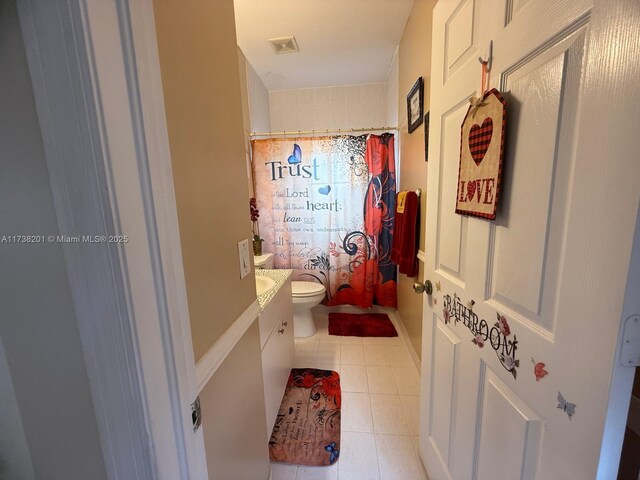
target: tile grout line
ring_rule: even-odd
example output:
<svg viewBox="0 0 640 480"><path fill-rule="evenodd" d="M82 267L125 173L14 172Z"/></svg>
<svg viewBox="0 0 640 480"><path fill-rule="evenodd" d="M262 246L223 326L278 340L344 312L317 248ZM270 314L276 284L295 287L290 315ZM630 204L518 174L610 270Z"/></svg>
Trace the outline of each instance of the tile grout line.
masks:
<svg viewBox="0 0 640 480"><path fill-rule="evenodd" d="M399 395L400 399L401 406L405 417L405 420L409 434L410 438L412 436L410 423L405 404L403 401L402 395ZM413 447L413 442L412 444L412 449Z"/></svg>
<svg viewBox="0 0 640 480"><path fill-rule="evenodd" d="M378 478L381 478L380 463L377 445L376 436L376 431L372 405L371 400L371 390L369 382L368 366L366 362L366 358L365 356L364 364L364 368L367 385L367 400L368 400L371 418L371 422L373 439L376 457L376 462L378 466ZM364 353L364 344L363 346L363 355Z"/></svg>
<svg viewBox="0 0 640 480"><path fill-rule="evenodd" d="M378 446L376 430L373 418L373 410L371 402L371 394L368 394L368 397L371 414L373 435L374 445L376 456L376 460L378 467L378 479L382 480L381 470L380 465L380 456L378 450ZM366 372L366 366L365 369Z"/></svg>

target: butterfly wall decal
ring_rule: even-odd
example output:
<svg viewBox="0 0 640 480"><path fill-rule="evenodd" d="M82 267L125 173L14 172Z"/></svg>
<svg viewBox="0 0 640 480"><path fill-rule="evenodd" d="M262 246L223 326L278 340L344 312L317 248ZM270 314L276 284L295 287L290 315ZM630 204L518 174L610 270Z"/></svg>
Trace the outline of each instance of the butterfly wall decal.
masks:
<svg viewBox="0 0 640 480"><path fill-rule="evenodd" d="M302 155L301 148L299 145L294 143L293 153L288 158L288 163L293 165L301 163L301 159Z"/></svg>
<svg viewBox="0 0 640 480"><path fill-rule="evenodd" d="M332 442L324 447L326 451L330 453L330 464L333 464L338 459L339 455L339 450L336 449L336 442Z"/></svg>
<svg viewBox="0 0 640 480"><path fill-rule="evenodd" d="M575 413L576 408L576 404L572 403L566 401L562 394L559 391L557 396L558 402L557 408L563 410L568 416L570 420Z"/></svg>
<svg viewBox="0 0 640 480"><path fill-rule="evenodd" d="M535 377L538 382L547 375L548 375L548 371L546 370L545 369L546 364L542 362L536 362L532 356L531 358L531 362L533 363L534 367L534 373Z"/></svg>

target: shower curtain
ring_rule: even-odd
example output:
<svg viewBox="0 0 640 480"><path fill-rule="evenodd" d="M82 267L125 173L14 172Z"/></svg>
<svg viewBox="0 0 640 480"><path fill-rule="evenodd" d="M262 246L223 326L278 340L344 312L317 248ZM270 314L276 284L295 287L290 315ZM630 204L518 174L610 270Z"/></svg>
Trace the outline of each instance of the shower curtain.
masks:
<svg viewBox="0 0 640 480"><path fill-rule="evenodd" d="M394 138L392 134L311 138L253 140L252 145L252 159L257 205L260 212L259 230L264 242L264 251L273 253L275 268L290 268L294 270L294 280L321 282L327 290L326 305L350 304L365 307L376 305L396 307L396 268L390 259L395 208L395 175Z"/></svg>

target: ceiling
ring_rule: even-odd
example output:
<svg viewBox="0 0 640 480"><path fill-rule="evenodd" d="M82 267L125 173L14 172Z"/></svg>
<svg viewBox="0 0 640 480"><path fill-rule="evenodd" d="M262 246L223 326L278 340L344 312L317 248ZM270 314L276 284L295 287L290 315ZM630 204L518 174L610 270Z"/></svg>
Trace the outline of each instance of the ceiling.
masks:
<svg viewBox="0 0 640 480"><path fill-rule="evenodd" d="M268 90L300 88L384 82L396 48L399 43L408 17L415 0L234 0L238 44ZM294 35L301 52L293 53L275 54L268 39Z"/></svg>

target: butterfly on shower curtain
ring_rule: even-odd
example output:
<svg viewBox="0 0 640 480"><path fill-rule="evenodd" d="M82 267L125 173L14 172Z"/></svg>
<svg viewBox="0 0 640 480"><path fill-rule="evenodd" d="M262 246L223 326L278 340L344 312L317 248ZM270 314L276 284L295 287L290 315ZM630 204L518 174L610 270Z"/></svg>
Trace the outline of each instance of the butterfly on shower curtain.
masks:
<svg viewBox="0 0 640 480"><path fill-rule="evenodd" d="M335 442L331 442L331 443L327 445L324 447L326 451L330 453L330 464L333 464L338 458L339 454L339 450L336 449L336 444Z"/></svg>
<svg viewBox="0 0 640 480"><path fill-rule="evenodd" d="M293 153L288 158L288 163L294 165L292 164L297 164L301 163L301 155L302 157L301 147L297 144L294 143Z"/></svg>
<svg viewBox="0 0 640 480"><path fill-rule="evenodd" d="M572 419L572 417L575 413L576 405L573 403L567 402L563 396L559 391L558 393L558 403L557 408L563 410L568 415L569 419Z"/></svg>

